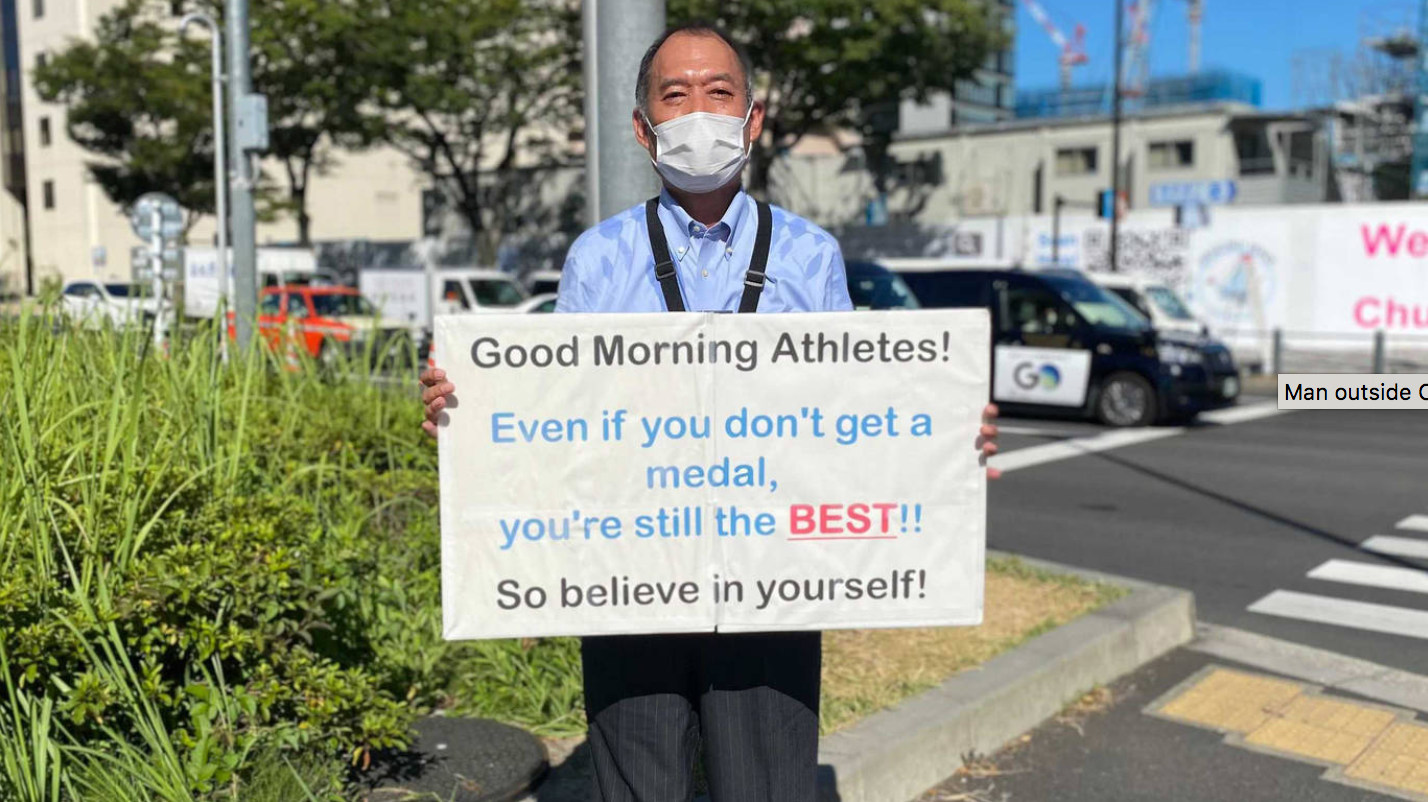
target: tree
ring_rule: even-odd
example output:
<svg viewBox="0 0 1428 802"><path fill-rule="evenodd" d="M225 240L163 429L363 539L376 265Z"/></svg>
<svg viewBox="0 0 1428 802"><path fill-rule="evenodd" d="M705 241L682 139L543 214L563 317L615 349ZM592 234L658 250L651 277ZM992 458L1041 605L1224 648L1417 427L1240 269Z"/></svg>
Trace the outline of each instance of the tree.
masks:
<svg viewBox="0 0 1428 802"><path fill-rule="evenodd" d="M408 155L458 209L487 261L493 258L497 237L508 234L539 206L539 184L529 179L529 166L556 153L575 121L579 105L579 17L576 3L566 0L362 0L365 23L354 44L371 80L371 104L383 114L384 140Z"/></svg>
<svg viewBox="0 0 1428 802"><path fill-rule="evenodd" d="M213 145L206 49L196 42L181 41L137 0L132 0L100 19L93 42L77 41L52 56L46 65L36 68L35 86L42 99L68 105L67 132L83 148L104 158L87 165L92 176L110 199L126 208L148 191L162 191L174 196L189 213L214 213Z"/></svg>
<svg viewBox="0 0 1428 802"><path fill-rule="evenodd" d="M129 0L99 20L93 41L73 41L36 72L36 86L41 98L68 106L67 130L74 141L103 159L89 163L89 170L111 200L127 207L146 191L166 191L192 212L213 213L213 140L209 73L210 57L207 40L178 36L173 23L171 3L153 0ZM311 220L306 201L310 176L330 166L332 145L354 148L369 144L376 132L372 119L358 110L366 89L347 45L354 20L347 5L329 0L254 0L251 45L253 87L269 97L270 155L285 167L289 191L282 201L265 181L260 194L265 219L285 210L295 215L301 242L309 242ZM198 6L221 22L224 4L219 0L199 0Z"/></svg>
<svg viewBox="0 0 1428 802"><path fill-rule="evenodd" d="M988 54L1008 44L993 3L976 0L717 0L669 0L670 21L708 20L722 26L746 46L755 67L766 109L765 136L753 149L750 188L765 191L774 156L814 130L842 127L862 133L870 167L880 192L886 189L890 166L886 151L893 130L888 118L902 99L926 100L935 91L950 91L986 59Z"/></svg>

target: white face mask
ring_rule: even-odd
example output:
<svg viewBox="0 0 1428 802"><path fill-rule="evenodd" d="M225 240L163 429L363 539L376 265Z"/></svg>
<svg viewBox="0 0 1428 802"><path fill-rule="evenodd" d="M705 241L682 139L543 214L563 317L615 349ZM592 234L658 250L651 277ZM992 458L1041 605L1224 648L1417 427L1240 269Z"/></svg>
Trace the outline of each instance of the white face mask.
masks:
<svg viewBox="0 0 1428 802"><path fill-rule="evenodd" d="M725 185L738 176L747 160L750 150L745 146L743 132L752 110L752 104L744 118L706 112L698 112L682 115L654 127L645 117L656 138L656 158L652 160L657 170L666 181L678 189L696 194L710 192Z"/></svg>

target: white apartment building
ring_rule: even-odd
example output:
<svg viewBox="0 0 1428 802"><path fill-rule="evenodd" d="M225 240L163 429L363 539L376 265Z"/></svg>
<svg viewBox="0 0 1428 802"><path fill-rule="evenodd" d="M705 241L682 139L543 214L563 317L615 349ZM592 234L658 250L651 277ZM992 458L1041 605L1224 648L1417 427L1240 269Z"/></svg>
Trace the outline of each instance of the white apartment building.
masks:
<svg viewBox="0 0 1428 802"><path fill-rule="evenodd" d="M29 217L29 253L36 286L48 276L123 281L131 278L131 249L141 244L132 232L126 215L90 178L86 165L97 158L67 138L64 106L41 102L32 82L32 67L73 40L88 37L103 14L120 4L120 0L2 0L15 24L22 117L25 188ZM311 179L307 200L312 239L362 238L372 240L411 239L421 236L421 194L426 182L404 155L388 148L356 153L337 153L334 168ZM0 274L24 263L23 209L6 192L0 200ZM258 226L257 239L260 245L296 241L296 221L290 218ZM190 230L189 244L213 244L215 228L212 217L204 217ZM264 162L261 168L278 187L287 189L286 173L279 164ZM172 2L176 23L184 4ZM6 151L12 153L14 144L6 142Z"/></svg>
<svg viewBox="0 0 1428 802"><path fill-rule="evenodd" d="M1233 205L1316 203L1339 200L1321 122L1312 116L1264 112L1238 102L1147 110L1130 115L1122 122L1120 159L1112 160L1112 127L1107 117L1040 118L961 126L895 138L890 150L904 175L917 178L914 188L905 180L895 181L887 203L892 217L936 224L968 218L1050 214L1057 195L1072 203L1067 209L1087 213L1101 191L1111 189L1111 163L1119 161L1123 190L1131 210L1154 208L1184 188L1218 184L1222 193L1232 183ZM777 194L784 205L825 225L860 222L874 189L856 144L808 139L779 165Z"/></svg>

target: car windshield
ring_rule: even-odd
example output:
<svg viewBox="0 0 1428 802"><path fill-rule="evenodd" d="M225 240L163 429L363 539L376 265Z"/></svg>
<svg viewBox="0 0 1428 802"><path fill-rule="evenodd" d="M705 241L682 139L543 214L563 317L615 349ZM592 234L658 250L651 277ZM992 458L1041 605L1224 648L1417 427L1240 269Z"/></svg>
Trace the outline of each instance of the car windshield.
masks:
<svg viewBox="0 0 1428 802"><path fill-rule="evenodd" d="M1145 317L1125 300L1097 285L1085 280L1054 276L1045 276L1045 281L1090 325L1141 331L1148 330L1151 326Z"/></svg>
<svg viewBox="0 0 1428 802"><path fill-rule="evenodd" d="M375 314L374 308L363 296L355 294L337 293L316 293L311 296L313 308L318 316L326 317L369 316Z"/></svg>
<svg viewBox="0 0 1428 802"><path fill-rule="evenodd" d="M152 291L150 285L119 283L106 283L104 286L110 296L116 298L146 298L152 296Z"/></svg>
<svg viewBox="0 0 1428 802"><path fill-rule="evenodd" d="M514 306L525 300L527 296L514 281L503 279L472 279L470 283L478 305L495 307Z"/></svg>
<svg viewBox="0 0 1428 802"><path fill-rule="evenodd" d="M1160 310L1170 317L1177 320L1191 321L1195 319L1175 292L1168 287L1160 286L1151 286L1146 288L1146 294Z"/></svg>
<svg viewBox="0 0 1428 802"><path fill-rule="evenodd" d="M896 274L889 272L865 270L854 270L849 273L848 285L849 293L854 307L858 309L919 309L919 303L905 282Z"/></svg>
<svg viewBox="0 0 1428 802"><path fill-rule="evenodd" d="M550 293L554 293L558 291L559 279L543 279L532 282L531 289L532 295L536 295Z"/></svg>

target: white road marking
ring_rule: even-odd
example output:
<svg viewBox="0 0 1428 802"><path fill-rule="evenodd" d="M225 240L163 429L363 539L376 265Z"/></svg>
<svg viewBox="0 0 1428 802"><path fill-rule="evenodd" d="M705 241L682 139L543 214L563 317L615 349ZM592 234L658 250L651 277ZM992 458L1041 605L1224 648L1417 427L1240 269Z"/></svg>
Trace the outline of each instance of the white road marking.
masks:
<svg viewBox="0 0 1428 802"><path fill-rule="evenodd" d="M1248 607L1249 611L1262 614L1428 640L1428 611L1348 600L1284 590L1276 590Z"/></svg>
<svg viewBox="0 0 1428 802"><path fill-rule="evenodd" d="M1226 425L1250 421L1275 416L1287 411L1278 409L1276 402L1267 402L1238 406L1201 413L1198 420L1216 424Z"/></svg>
<svg viewBox="0 0 1428 802"><path fill-rule="evenodd" d="M1076 432L1061 430L1035 428L1031 427L1010 426L998 424L999 433L1005 434L1035 436L1072 437L1076 436Z"/></svg>
<svg viewBox="0 0 1428 802"><path fill-rule="evenodd" d="M1308 578L1412 592L1428 593L1428 572L1410 568L1378 565L1335 559L1331 559L1307 573Z"/></svg>
<svg viewBox="0 0 1428 802"><path fill-rule="evenodd" d="M1416 514L1418 515L1410 515L1396 524L1396 528L1417 531L1421 531L1428 532L1428 515Z"/></svg>
<svg viewBox="0 0 1428 802"><path fill-rule="evenodd" d="M1184 433L1183 427L1154 429L1149 428L1116 430L1089 437L1072 439L1024 448L990 457L988 466L1007 472L1093 453L1171 437Z"/></svg>
<svg viewBox="0 0 1428 802"><path fill-rule="evenodd" d="M1359 544L1359 548L1368 551L1381 554L1413 558L1428 559L1428 540L1385 535L1375 535Z"/></svg>

